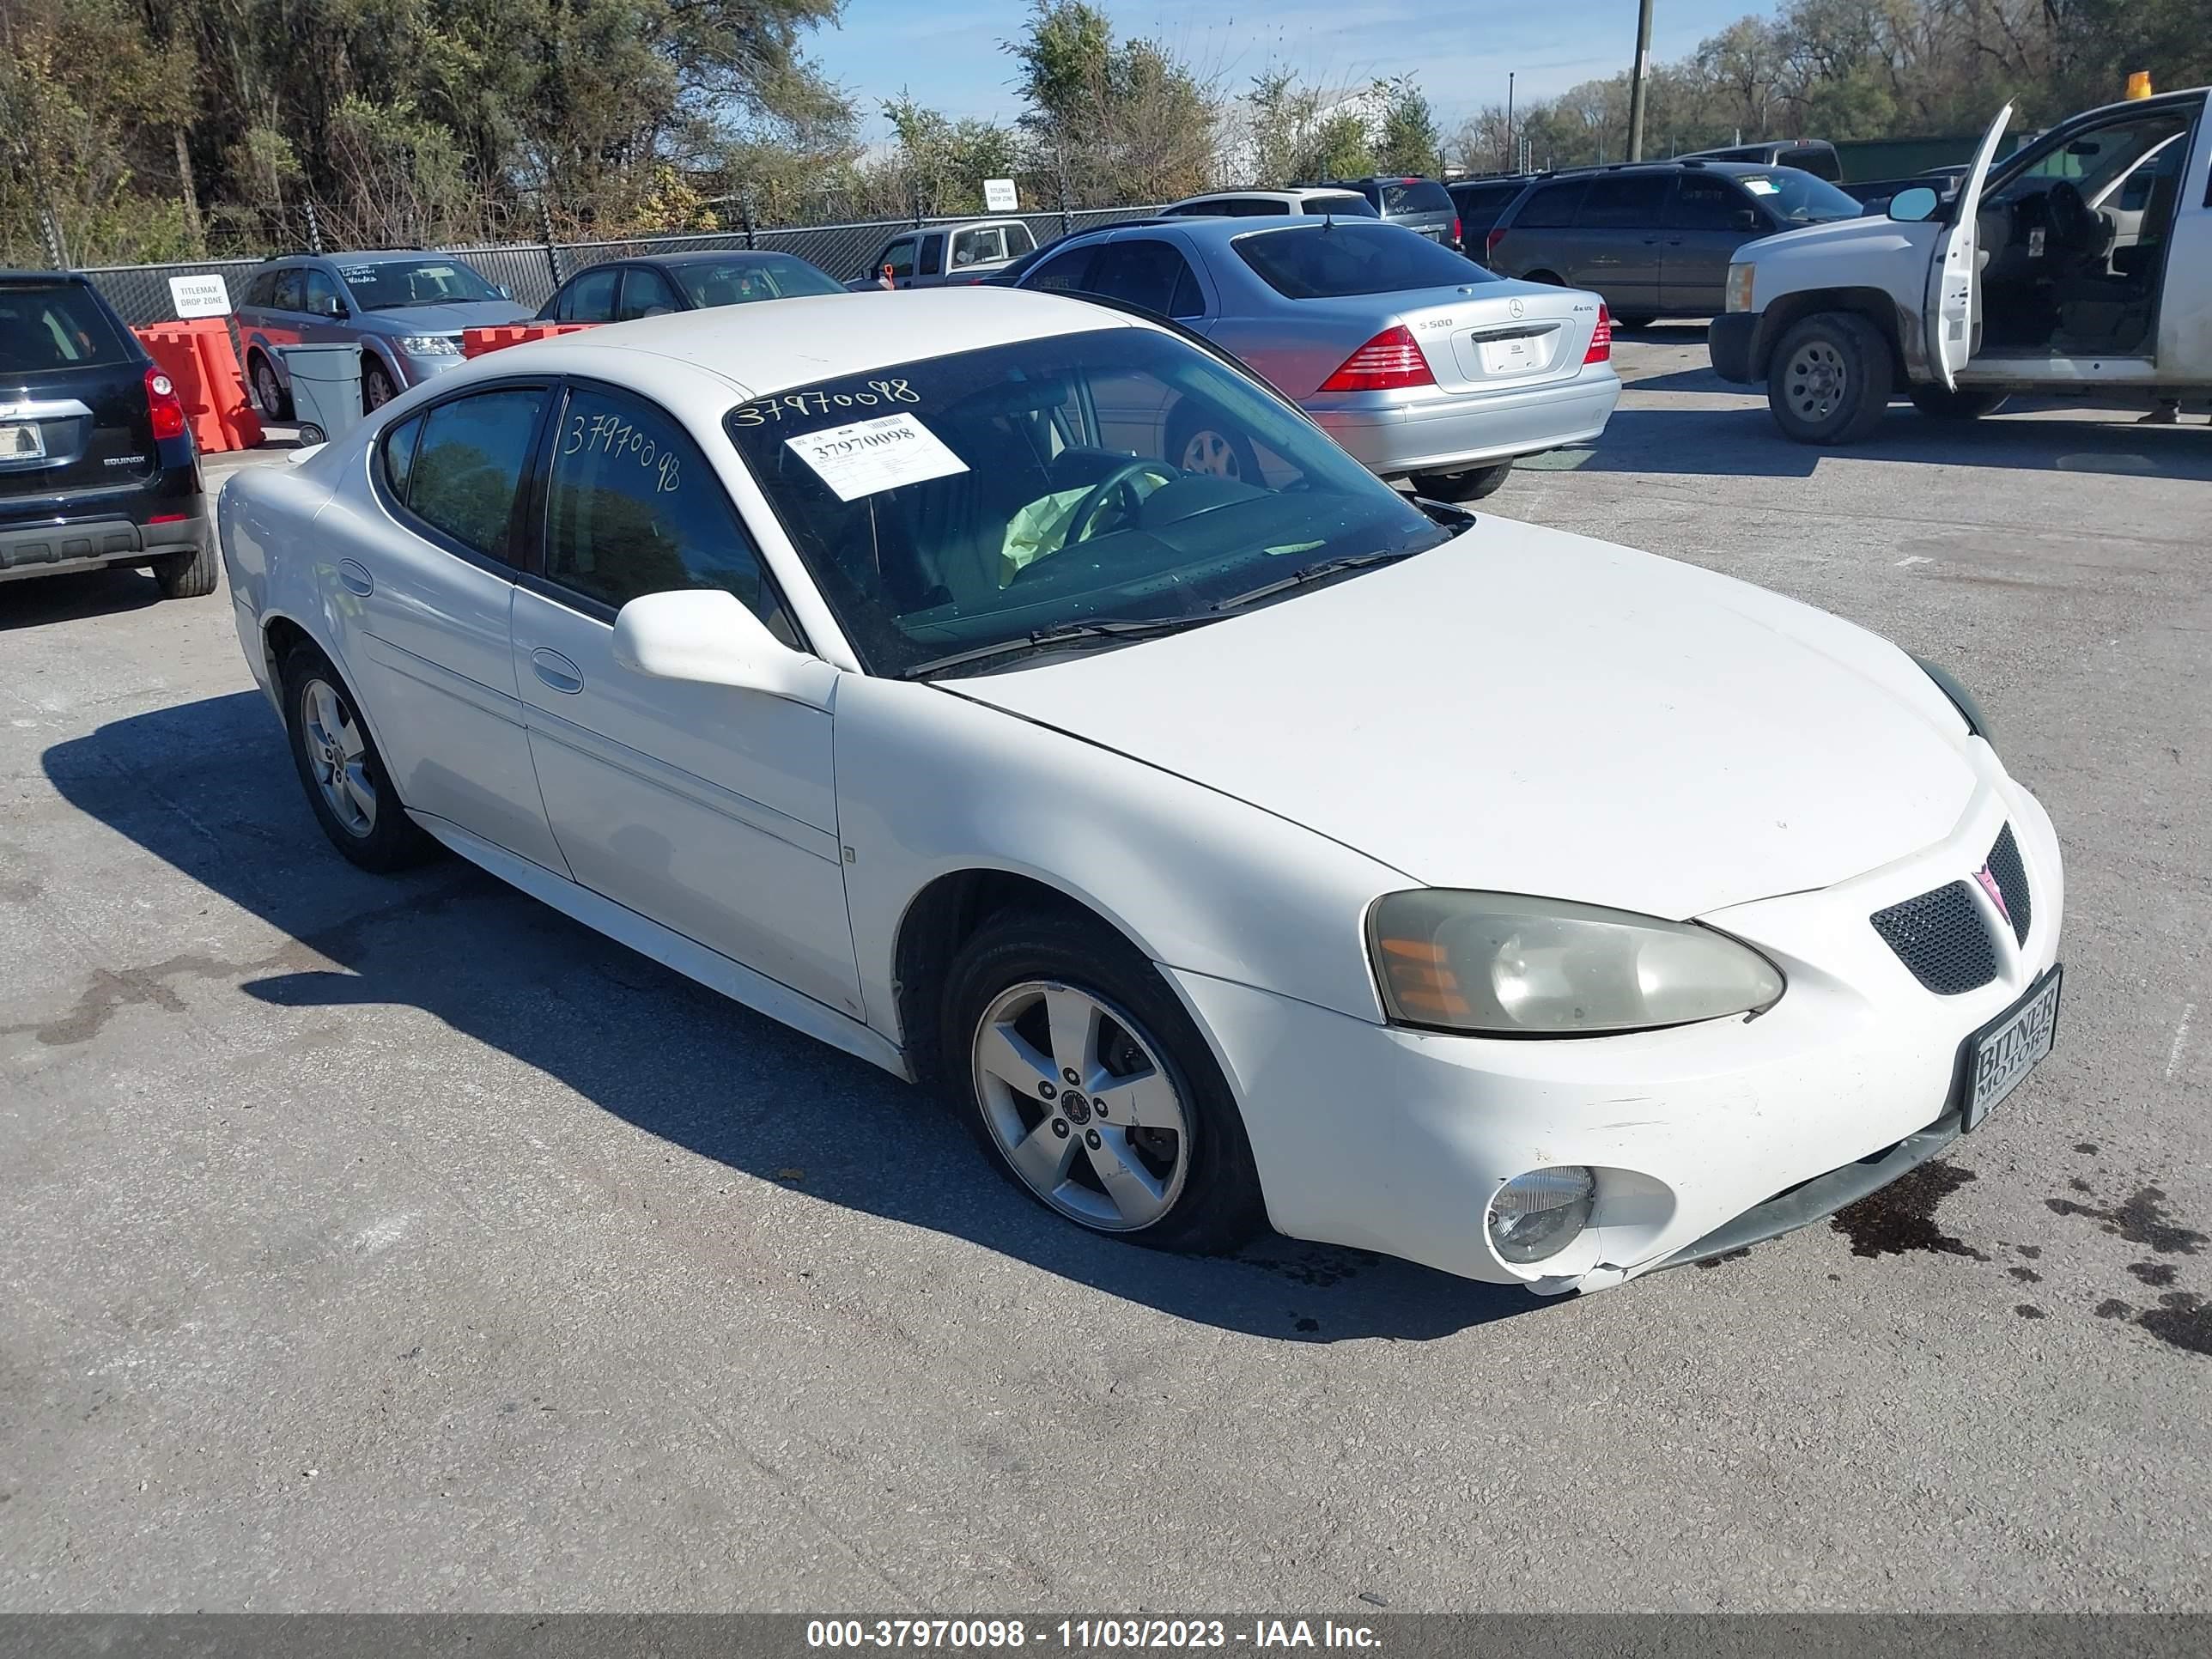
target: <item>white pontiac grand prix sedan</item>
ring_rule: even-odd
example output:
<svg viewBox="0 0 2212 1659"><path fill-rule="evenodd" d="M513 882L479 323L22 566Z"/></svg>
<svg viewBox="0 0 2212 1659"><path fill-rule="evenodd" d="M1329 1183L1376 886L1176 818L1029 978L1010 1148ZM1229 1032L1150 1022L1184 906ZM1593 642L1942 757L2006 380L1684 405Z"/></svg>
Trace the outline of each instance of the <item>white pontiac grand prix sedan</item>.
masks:
<svg viewBox="0 0 2212 1659"><path fill-rule="evenodd" d="M1704 568L1399 495L1264 385L1172 325L1054 295L963 289L871 301L810 297L643 321L494 353L397 400L349 438L226 485L220 527L245 655L282 716L311 806L340 852L387 870L443 844L552 906L757 1010L954 1097L997 1166L1078 1225L1179 1249L1223 1249L1259 1228L1393 1253L1478 1279L1587 1291L1796 1227L1891 1180L1976 1124L2051 1047L2058 994L2061 855L2046 814L2005 772L1966 692L1875 635ZM1259 477L1187 474L1164 457L1165 434L1188 403L1252 446Z"/></svg>

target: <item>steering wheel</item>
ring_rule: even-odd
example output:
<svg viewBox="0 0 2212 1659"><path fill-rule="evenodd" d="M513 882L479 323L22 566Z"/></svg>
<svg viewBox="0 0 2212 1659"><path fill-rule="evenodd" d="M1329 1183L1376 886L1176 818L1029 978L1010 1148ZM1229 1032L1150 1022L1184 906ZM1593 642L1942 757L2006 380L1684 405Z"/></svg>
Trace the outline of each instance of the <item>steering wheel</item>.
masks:
<svg viewBox="0 0 2212 1659"><path fill-rule="evenodd" d="M1070 518L1063 546L1090 539L1099 526L1097 522L1106 507L1118 496L1124 518L1133 519L1142 501L1131 487L1137 478L1148 476L1158 478L1163 484L1174 482L1182 473L1164 461L1139 458L1124 463L1085 494Z"/></svg>
<svg viewBox="0 0 2212 1659"><path fill-rule="evenodd" d="M2075 185L2069 179L2056 180L2045 193L2045 204L2052 239L2068 248L2087 252L2096 237L2099 222Z"/></svg>

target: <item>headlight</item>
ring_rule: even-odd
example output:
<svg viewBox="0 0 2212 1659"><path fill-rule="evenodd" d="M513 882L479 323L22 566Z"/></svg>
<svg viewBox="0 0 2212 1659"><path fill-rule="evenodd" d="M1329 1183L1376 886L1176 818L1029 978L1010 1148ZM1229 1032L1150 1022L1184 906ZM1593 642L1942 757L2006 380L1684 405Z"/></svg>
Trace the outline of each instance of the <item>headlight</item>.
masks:
<svg viewBox="0 0 2212 1659"><path fill-rule="evenodd" d="M1732 263L1729 268L1725 288L1725 310L1729 313L1752 312L1755 277L1755 266L1747 263Z"/></svg>
<svg viewBox="0 0 2212 1659"><path fill-rule="evenodd" d="M460 355L461 348L458 339L451 336L433 335L429 336L403 337L398 342L398 347L405 354L417 356Z"/></svg>
<svg viewBox="0 0 2212 1659"><path fill-rule="evenodd" d="M1370 943L1386 1012L1395 1024L1498 1036L1582 1036L1649 1029L1765 1010L1782 996L1785 981L1777 967L1750 947L1708 927L1571 902L1500 893L1432 889L1395 893L1378 901L1370 915Z"/></svg>
<svg viewBox="0 0 2212 1659"><path fill-rule="evenodd" d="M1989 721L1977 702L1956 678L1939 665L1916 657L1914 660L1944 694L1966 723L1971 735L1978 736L1993 744Z"/></svg>
<svg viewBox="0 0 2212 1659"><path fill-rule="evenodd" d="M1493 1197L1486 1212L1486 1225L1493 1248L1504 1261L1525 1265L1552 1257L1570 1244L1589 1223L1595 1190L1594 1172L1583 1166L1555 1166L1523 1174L1504 1184Z"/></svg>

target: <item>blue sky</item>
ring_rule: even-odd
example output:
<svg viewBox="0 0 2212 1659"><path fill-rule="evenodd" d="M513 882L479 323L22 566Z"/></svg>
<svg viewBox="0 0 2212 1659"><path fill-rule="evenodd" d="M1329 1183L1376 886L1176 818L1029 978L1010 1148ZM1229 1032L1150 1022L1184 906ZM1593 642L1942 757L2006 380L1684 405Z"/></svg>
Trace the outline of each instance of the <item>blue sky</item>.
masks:
<svg viewBox="0 0 2212 1659"><path fill-rule="evenodd" d="M1540 98L1626 67L1633 53L1638 0L1291 0L1255 4L1250 0L1106 0L1118 34L1155 34L1237 88L1272 57L1328 85L1415 70L1448 130L1484 102L1504 100L1508 71L1517 71L1519 95ZM847 0L842 27L816 33L811 49L829 73L855 93L865 112L902 90L948 113L1012 118L1019 110L999 42L1018 33L1028 0ZM1740 15L1772 9L1772 0L1656 0L1654 52L1662 60L1681 55Z"/></svg>

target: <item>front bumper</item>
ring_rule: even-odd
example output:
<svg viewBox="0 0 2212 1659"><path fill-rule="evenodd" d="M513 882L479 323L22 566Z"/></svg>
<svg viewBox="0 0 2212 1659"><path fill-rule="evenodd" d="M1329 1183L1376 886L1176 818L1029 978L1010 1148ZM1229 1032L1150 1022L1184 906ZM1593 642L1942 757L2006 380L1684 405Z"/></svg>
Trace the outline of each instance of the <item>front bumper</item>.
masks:
<svg viewBox="0 0 2212 1659"><path fill-rule="evenodd" d="M1376 474L1389 478L1418 471L1449 471L1596 440L1603 431L1620 398L1620 382L1608 367L1600 374L1587 370L1569 380L1517 389L1429 396L1419 401L1391 402L1395 394L1357 394L1308 399L1304 408L1338 444Z"/></svg>
<svg viewBox="0 0 2212 1659"><path fill-rule="evenodd" d="M1828 1212L1810 1199L1796 1212L1746 1216L1793 1188L1879 1156L1887 1182L1942 1148L1964 1040L2017 999L2055 961L2064 902L2060 852L2046 815L1990 760L1975 800L1951 836L1923 854L1828 889L1741 905L1705 919L1758 947L1784 969L1790 988L1767 1014L1639 1034L1579 1040L1494 1040L1389 1028L1222 980L1170 969L1170 977L1209 1034L1239 1099L1274 1226L1287 1235L1383 1251L1469 1278L1553 1291L1602 1289L1698 1252L1741 1217L1748 1236L1766 1237ZM2000 967L1995 981L1959 996L1926 991L1869 924L1871 914L1979 869L2005 823L2012 823L2034 897L2033 927L2024 945L1992 919ZM1588 1165L1599 1172L1592 1224L1555 1258L1526 1267L1506 1264L1490 1251L1484 1218L1490 1196L1505 1180L1548 1164ZM1830 1210L1871 1190L1863 1178L1829 1182Z"/></svg>
<svg viewBox="0 0 2212 1659"><path fill-rule="evenodd" d="M125 515L111 514L0 528L0 582L116 564L143 564L173 556L190 556L209 544L210 523L203 512L166 523L143 525Z"/></svg>

